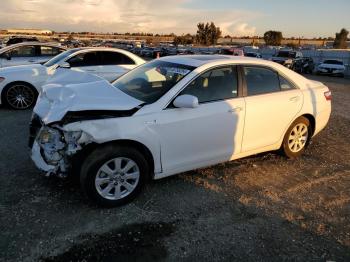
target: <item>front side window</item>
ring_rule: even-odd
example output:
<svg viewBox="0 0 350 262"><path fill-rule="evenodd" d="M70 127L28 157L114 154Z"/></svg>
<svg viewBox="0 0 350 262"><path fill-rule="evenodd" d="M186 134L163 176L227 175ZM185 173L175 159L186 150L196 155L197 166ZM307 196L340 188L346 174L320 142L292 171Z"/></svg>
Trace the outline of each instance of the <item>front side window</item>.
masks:
<svg viewBox="0 0 350 262"><path fill-rule="evenodd" d="M155 102L195 68L190 66L157 60L153 60L125 74L112 83L112 85L127 94L135 98L148 104Z"/></svg>
<svg viewBox="0 0 350 262"><path fill-rule="evenodd" d="M180 95L186 94L196 96L198 99L199 103L202 103L214 101L229 99L237 97L238 93L238 87L237 74L236 67L232 66L225 67L213 69L204 73L198 77L193 81L182 91Z"/></svg>
<svg viewBox="0 0 350 262"><path fill-rule="evenodd" d="M31 57L36 55L35 50L35 46L22 46L15 48L10 51L11 57Z"/></svg>
<svg viewBox="0 0 350 262"><path fill-rule="evenodd" d="M70 65L72 67L76 67L93 66L100 65L100 62L98 57L97 52L89 52L85 53L81 53L71 58L67 61Z"/></svg>
<svg viewBox="0 0 350 262"><path fill-rule="evenodd" d="M266 68L260 67L253 67L247 66L245 67L244 68L244 73L247 87L247 91L248 95L256 95L270 93L280 91L280 85L278 73L274 71Z"/></svg>
<svg viewBox="0 0 350 262"><path fill-rule="evenodd" d="M112 52L102 51L104 52L99 52L100 57L102 66L103 65L130 65L135 64L135 62L127 56L121 53L116 52Z"/></svg>
<svg viewBox="0 0 350 262"><path fill-rule="evenodd" d="M75 52L79 51L81 49L72 49L65 51L54 57L45 63L44 66L45 66L49 67L54 65L62 61Z"/></svg>

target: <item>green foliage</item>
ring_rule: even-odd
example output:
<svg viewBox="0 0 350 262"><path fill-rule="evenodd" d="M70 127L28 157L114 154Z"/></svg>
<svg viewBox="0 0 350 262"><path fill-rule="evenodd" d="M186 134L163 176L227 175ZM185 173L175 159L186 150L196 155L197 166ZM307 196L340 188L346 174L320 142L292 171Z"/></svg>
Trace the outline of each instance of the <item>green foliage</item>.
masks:
<svg viewBox="0 0 350 262"><path fill-rule="evenodd" d="M336 36L334 42L333 47L337 49L347 49L348 47L347 40L349 32L345 29L344 28L338 33L336 33Z"/></svg>
<svg viewBox="0 0 350 262"><path fill-rule="evenodd" d="M174 44L176 45L183 44L181 45L186 45L193 44L194 41L194 37L192 35L188 34L180 36L176 36L174 39Z"/></svg>
<svg viewBox="0 0 350 262"><path fill-rule="evenodd" d="M278 46L281 45L282 39L283 39L282 32L278 31L273 31L271 30L264 33L264 38L263 36L266 45Z"/></svg>
<svg viewBox="0 0 350 262"><path fill-rule="evenodd" d="M208 21L205 25L205 23L198 23L197 26L197 30L196 39L197 43L205 45L211 45L216 44L218 39L220 38L222 33L219 27L216 27L214 23L212 21L209 25Z"/></svg>

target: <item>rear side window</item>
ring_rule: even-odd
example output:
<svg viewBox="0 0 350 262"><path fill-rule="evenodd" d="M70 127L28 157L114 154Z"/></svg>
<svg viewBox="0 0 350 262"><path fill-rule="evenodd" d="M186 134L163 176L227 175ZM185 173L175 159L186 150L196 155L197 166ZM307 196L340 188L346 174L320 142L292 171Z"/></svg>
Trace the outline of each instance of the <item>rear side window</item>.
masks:
<svg viewBox="0 0 350 262"><path fill-rule="evenodd" d="M35 46L21 46L16 48L15 48L10 51L11 57L29 57L36 56Z"/></svg>
<svg viewBox="0 0 350 262"><path fill-rule="evenodd" d="M294 84L293 84L288 80L282 76L280 75L279 74L280 86L280 87L282 91L295 89L296 88Z"/></svg>
<svg viewBox="0 0 350 262"><path fill-rule="evenodd" d="M110 52L102 51L104 52L99 52L99 55L101 60L101 64L104 65L131 65L135 64L135 62L127 56L121 53L115 52Z"/></svg>
<svg viewBox="0 0 350 262"><path fill-rule="evenodd" d="M58 48L54 47L46 46L40 46L41 56L55 56L62 52L62 50Z"/></svg>
<svg viewBox="0 0 350 262"><path fill-rule="evenodd" d="M72 67L76 67L93 66L100 65L100 62L96 53L97 52L89 52L85 53L81 53L71 58L67 61L70 65Z"/></svg>
<svg viewBox="0 0 350 262"><path fill-rule="evenodd" d="M208 71L204 73L198 77L187 86L181 93L181 95L186 94L192 95L197 97L200 104L201 103L229 99L237 97L238 91L237 71L235 66L228 66L226 67L218 68Z"/></svg>
<svg viewBox="0 0 350 262"><path fill-rule="evenodd" d="M256 95L270 93L280 91L280 83L278 74L274 71L266 68L260 67L244 67L244 73L246 81L248 95Z"/></svg>

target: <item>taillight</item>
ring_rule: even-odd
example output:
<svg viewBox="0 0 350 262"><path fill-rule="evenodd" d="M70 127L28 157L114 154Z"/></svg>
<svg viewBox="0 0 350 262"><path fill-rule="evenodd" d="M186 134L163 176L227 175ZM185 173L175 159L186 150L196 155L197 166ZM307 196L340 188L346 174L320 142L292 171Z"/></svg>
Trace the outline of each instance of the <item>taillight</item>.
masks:
<svg viewBox="0 0 350 262"><path fill-rule="evenodd" d="M332 97L331 91L326 91L328 92L324 92L324 95L327 101L329 101L333 98Z"/></svg>

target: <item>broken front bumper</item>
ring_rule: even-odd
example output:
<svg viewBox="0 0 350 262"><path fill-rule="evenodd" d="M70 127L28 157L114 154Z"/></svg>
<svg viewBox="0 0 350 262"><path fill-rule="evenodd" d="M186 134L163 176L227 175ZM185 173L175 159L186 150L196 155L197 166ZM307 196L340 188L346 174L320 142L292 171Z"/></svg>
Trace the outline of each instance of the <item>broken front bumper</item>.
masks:
<svg viewBox="0 0 350 262"><path fill-rule="evenodd" d="M31 152L31 158L37 167L41 170L47 172L47 174L49 174L55 171L56 167L53 165L51 165L47 164L41 154L41 149L37 141L33 141Z"/></svg>
<svg viewBox="0 0 350 262"><path fill-rule="evenodd" d="M45 126L37 115L33 115L30 128L29 146L31 150L31 158L37 167L42 171L46 172L46 176L55 175L61 177L66 177L71 165L72 156L79 150L82 149L76 140L80 137L80 132L65 132L58 126Z"/></svg>

